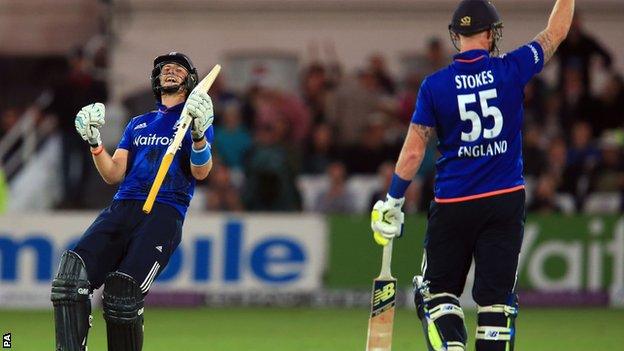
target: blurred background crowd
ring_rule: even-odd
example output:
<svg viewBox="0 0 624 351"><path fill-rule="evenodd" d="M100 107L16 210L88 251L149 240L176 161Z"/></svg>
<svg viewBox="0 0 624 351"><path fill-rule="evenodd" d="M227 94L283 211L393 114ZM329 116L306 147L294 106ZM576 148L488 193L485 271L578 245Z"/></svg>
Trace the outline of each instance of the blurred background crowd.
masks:
<svg viewBox="0 0 624 351"><path fill-rule="evenodd" d="M227 74L221 77L209 92L215 104L214 168L208 179L198 185L192 205L194 211L313 211L325 213L365 213L373 203L384 196L412 114L421 81L427 75L451 62L453 53L447 38L431 37L418 55L418 64L402 75L391 74L384 55L371 49L356 71L345 70L336 54L324 60L308 58L299 67L299 74L291 77L299 88L291 90L277 89L262 78L262 66L255 67L258 76L242 89L234 90L229 87ZM552 80L537 75L525 89L524 158L529 210L539 212L621 212L624 192L624 79L614 67L612 54L601 45L600 36L583 27L582 18L577 18L570 34L550 64L556 72ZM109 201L114 189L104 185L94 169L87 146L75 132L73 119L79 108L89 103L108 100L109 94L108 47L105 31L64 56L34 59L0 56L3 78L13 86L0 102L0 155L3 172L0 176L0 208L6 207L12 200L7 189L23 171L27 160L52 136L60 139L60 159L49 167L58 167L61 183L52 207L58 209L83 209L100 207ZM426 211L431 198L435 174L436 140L432 140L420 171L407 193L407 212ZM145 90L123 97L124 123L134 116L153 109L154 103L145 71ZM116 141L103 135L111 153ZM599 84L593 81L597 70L601 77ZM37 133L25 132L36 126Z"/></svg>

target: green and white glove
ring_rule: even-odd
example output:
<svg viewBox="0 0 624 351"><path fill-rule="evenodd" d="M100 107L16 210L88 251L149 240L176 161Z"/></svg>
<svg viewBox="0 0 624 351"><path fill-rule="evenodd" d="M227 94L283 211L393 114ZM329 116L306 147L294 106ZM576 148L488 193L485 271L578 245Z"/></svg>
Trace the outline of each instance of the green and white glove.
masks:
<svg viewBox="0 0 624 351"><path fill-rule="evenodd" d="M75 126L77 131L83 140L87 141L92 147L96 147L102 144L101 138L99 130L105 123L105 105L101 103L93 103L82 108L77 114L75 120Z"/></svg>
<svg viewBox="0 0 624 351"><path fill-rule="evenodd" d="M391 239L401 236L404 220L404 213L402 212L402 208L405 198L396 199L388 195L385 201L377 201L374 206L371 213L371 225L375 242L380 245L384 246L388 244Z"/></svg>
<svg viewBox="0 0 624 351"><path fill-rule="evenodd" d="M213 105L210 97L206 92L200 91L193 91L188 98L186 104L186 108L193 120L191 126L191 132L193 141L199 141L203 139L206 131L213 123L214 116Z"/></svg>

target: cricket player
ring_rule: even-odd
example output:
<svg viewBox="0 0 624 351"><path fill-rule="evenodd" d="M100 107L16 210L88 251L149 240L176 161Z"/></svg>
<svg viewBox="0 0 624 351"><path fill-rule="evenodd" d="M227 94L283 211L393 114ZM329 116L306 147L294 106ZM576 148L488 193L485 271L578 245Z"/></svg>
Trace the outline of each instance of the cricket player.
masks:
<svg viewBox="0 0 624 351"><path fill-rule="evenodd" d="M421 276L415 276L415 301L429 350L466 351L467 337L462 310L459 301L472 260L476 267L472 295L478 306L478 324L476 332L476 351L513 351L515 334L514 321L518 312L518 302L515 290L518 257L522 243L525 215L525 198L522 154L523 88L534 75L540 72L567 35L574 12L574 0L556 0L547 28L531 42L501 57L497 57L498 43L501 37L502 23L494 6L488 0L462 0L454 13L449 27L451 38L459 52L450 65L427 77L422 83L407 136L400 154L386 200L377 202L373 209L382 218L371 222L376 242L382 245L402 233L404 194L420 165L430 136L435 131L439 140L435 194L429 212Z"/></svg>
<svg viewBox="0 0 624 351"><path fill-rule="evenodd" d="M77 114L75 121L76 130L90 146L95 166L107 184L121 184L111 204L101 212L74 248L63 253L57 275L53 281L51 299L54 306L57 351L82 351L87 349L87 336L91 323L91 298L93 290L104 284L103 297L103 312L107 327L108 351L137 351L142 349L144 298L154 280L164 268L181 240L182 226L188 206L194 192L195 180L205 179L212 166L210 146L213 135L213 107L210 97L204 92L191 92L198 82L197 71L190 59L184 54L174 52L156 57L151 75L151 83L158 109L133 118L128 124L115 152L112 156L103 148L99 130L106 120L104 104L96 103L83 107ZM184 103L193 119L191 127L174 159L156 199L152 212L148 214L143 213L142 208L161 161L173 137Z"/></svg>

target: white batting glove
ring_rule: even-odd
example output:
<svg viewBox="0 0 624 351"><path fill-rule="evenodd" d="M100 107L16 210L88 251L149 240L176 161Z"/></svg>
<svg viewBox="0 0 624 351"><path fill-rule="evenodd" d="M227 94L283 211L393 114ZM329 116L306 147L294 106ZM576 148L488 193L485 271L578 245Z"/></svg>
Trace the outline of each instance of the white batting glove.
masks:
<svg viewBox="0 0 624 351"><path fill-rule="evenodd" d="M75 120L75 126L77 131L83 140L87 141L91 146L95 147L102 144L99 128L105 124L105 105L101 103L93 103L82 108L77 114Z"/></svg>
<svg viewBox="0 0 624 351"><path fill-rule="evenodd" d="M402 229L404 221L404 214L401 209L405 200L405 198L396 199L388 195L385 201L378 200L374 206L371 213L371 226L376 243L383 246L387 245L391 239L402 236Z"/></svg>
<svg viewBox="0 0 624 351"><path fill-rule="evenodd" d="M194 141L198 141L204 138L205 132L213 123L214 115L212 100L206 92L200 91L193 91L188 98L186 104L187 110L193 119L191 126L191 133Z"/></svg>

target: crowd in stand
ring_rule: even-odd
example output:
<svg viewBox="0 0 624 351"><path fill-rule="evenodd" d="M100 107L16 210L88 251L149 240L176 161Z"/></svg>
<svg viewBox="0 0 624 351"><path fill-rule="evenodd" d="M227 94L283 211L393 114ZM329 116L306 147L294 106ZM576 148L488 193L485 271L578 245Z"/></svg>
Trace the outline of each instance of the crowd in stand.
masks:
<svg viewBox="0 0 624 351"><path fill-rule="evenodd" d="M210 211L299 211L304 208L298 181L302 176L327 177L326 185L314 196L312 210L325 213L351 213L355 211L353 189L346 186L348 178L356 174L380 178L380 188L371 195L370 204L383 197L412 114L421 80L428 74L449 63L452 58L440 40L431 39L416 68L399 78L390 73L383 56L374 53L356 74L344 73L338 62L312 62L302 69L299 91L283 91L256 82L243 92L228 91L226 82L218 81L211 91L216 110L213 171L207 180L197 186L206 193L203 208ZM582 211L588 194L597 192L624 195L624 79L612 66L612 57L597 40L585 32L577 18L568 37L551 63L557 70L556 81L550 82L540 76L533 79L525 90L524 166L530 193L529 211L558 212L563 210L557 199L558 194L569 194L575 211ZM49 109L60 117L72 116L79 107L90 99L105 101L106 90L95 77L87 78L78 61L71 65L75 70L57 92L80 91L75 100L57 97ZM425 211L431 198L435 173L436 141L432 140L420 170L408 193L407 212ZM59 123L68 150L88 151L71 128ZM605 81L600 89L592 89L592 66L597 61ZM9 108L2 112L0 127L13 123L15 112ZM65 185L67 193L78 196L72 182L69 178ZM80 206L80 201L70 196L62 206Z"/></svg>

